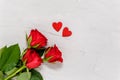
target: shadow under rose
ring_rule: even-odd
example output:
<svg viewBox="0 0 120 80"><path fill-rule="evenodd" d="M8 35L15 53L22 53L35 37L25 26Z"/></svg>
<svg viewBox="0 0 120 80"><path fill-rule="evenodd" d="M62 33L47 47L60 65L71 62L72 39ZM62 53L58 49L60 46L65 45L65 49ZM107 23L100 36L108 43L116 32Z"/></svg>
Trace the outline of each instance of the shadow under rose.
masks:
<svg viewBox="0 0 120 80"><path fill-rule="evenodd" d="M48 62L45 63L43 64L50 68L55 70L59 69L63 67L63 63L56 63L58 62L54 63L46 63Z"/></svg>

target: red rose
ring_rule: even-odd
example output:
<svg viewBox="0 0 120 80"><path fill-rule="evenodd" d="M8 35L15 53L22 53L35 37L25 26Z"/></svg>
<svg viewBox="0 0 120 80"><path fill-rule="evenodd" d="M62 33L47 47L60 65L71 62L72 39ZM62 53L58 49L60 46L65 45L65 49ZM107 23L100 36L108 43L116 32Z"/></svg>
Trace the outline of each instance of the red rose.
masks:
<svg viewBox="0 0 120 80"><path fill-rule="evenodd" d="M32 69L37 67L41 65L42 61L41 57L37 54L35 50L29 49L27 49L25 54L24 55L22 59L22 61L26 61L26 64L27 68Z"/></svg>
<svg viewBox="0 0 120 80"><path fill-rule="evenodd" d="M28 42L29 47L36 48L40 48L46 46L47 42L47 38L41 33L36 29L34 29L36 30L32 29L29 36L27 40Z"/></svg>
<svg viewBox="0 0 120 80"><path fill-rule="evenodd" d="M62 53L61 52L55 44L54 47L49 47L46 51L45 56L45 60L47 60L49 62L57 62L55 61L63 62Z"/></svg>

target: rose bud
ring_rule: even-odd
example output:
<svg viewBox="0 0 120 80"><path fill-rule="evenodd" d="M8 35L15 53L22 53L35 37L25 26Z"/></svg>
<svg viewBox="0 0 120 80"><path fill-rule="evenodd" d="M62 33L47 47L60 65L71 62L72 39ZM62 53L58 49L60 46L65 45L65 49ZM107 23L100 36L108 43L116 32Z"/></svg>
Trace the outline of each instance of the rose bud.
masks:
<svg viewBox="0 0 120 80"><path fill-rule="evenodd" d="M24 61L26 65L27 68L31 69L36 68L41 65L42 61L42 60L38 53L36 53L36 51L32 49L27 49L25 52L24 57L23 55L22 61Z"/></svg>
<svg viewBox="0 0 120 80"><path fill-rule="evenodd" d="M42 47L46 46L47 42L47 38L41 33L36 29L32 29L30 33L30 34L27 39L28 45L28 47L37 48L37 49Z"/></svg>
<svg viewBox="0 0 120 80"><path fill-rule="evenodd" d="M51 47L47 48L46 53L45 51L45 56L44 60L48 61L49 62L54 62L58 61L59 62L63 62L62 53L61 52L55 44L54 47Z"/></svg>

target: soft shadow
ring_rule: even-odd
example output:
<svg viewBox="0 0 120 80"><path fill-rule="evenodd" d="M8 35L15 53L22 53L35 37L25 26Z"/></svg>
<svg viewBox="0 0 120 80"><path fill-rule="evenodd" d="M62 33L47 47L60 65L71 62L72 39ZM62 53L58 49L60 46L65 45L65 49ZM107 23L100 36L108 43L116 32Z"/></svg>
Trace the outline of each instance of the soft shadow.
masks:
<svg viewBox="0 0 120 80"><path fill-rule="evenodd" d="M63 64L64 63L47 63L47 62L43 64L50 68L56 70L62 68Z"/></svg>

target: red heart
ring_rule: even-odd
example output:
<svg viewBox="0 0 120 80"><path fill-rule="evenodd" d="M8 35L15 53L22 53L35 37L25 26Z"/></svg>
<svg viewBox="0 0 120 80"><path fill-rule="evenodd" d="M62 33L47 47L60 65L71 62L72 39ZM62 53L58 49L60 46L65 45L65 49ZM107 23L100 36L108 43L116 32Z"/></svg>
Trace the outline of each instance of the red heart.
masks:
<svg viewBox="0 0 120 80"><path fill-rule="evenodd" d="M57 22L53 22L52 27L53 25L54 30L55 29L58 33L62 27L62 22L58 22L57 24Z"/></svg>
<svg viewBox="0 0 120 80"><path fill-rule="evenodd" d="M72 35L72 32L68 29L70 28L66 27L63 29L62 36L64 37L68 37Z"/></svg>

